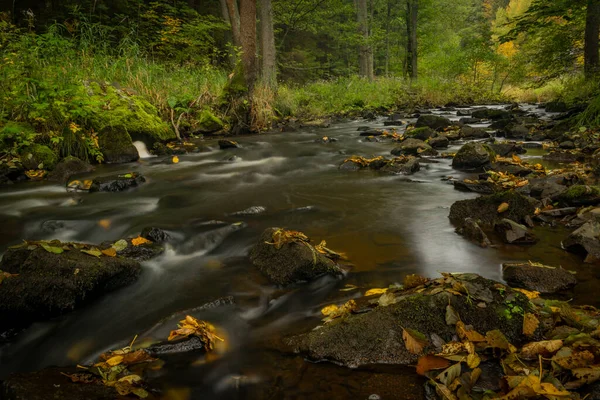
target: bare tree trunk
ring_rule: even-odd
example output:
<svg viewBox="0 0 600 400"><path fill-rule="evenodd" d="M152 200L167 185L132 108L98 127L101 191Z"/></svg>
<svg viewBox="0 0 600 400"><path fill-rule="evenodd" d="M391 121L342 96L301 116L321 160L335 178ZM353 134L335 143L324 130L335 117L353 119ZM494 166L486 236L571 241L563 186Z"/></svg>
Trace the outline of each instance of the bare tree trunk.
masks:
<svg viewBox="0 0 600 400"><path fill-rule="evenodd" d="M260 12L261 34L262 67L262 79L267 85L273 88L277 86L276 56L275 39L273 25L273 12L271 0L260 0Z"/></svg>
<svg viewBox="0 0 600 400"><path fill-rule="evenodd" d="M390 36L391 13L391 1L389 0L387 2L386 24L385 31L385 73L386 77L389 77L389 71L390 51L390 40L389 36Z"/></svg>
<svg viewBox="0 0 600 400"><path fill-rule="evenodd" d="M408 40L407 41L407 75L413 80L417 80L417 30L418 8L418 0L407 0L407 5L406 20Z"/></svg>
<svg viewBox="0 0 600 400"><path fill-rule="evenodd" d="M369 42L369 30L368 15L367 0L355 0L355 4L357 9L357 19L360 32L363 37L363 42L359 47L359 74L364 77L368 78L369 80L373 80L372 51Z"/></svg>
<svg viewBox="0 0 600 400"><path fill-rule="evenodd" d="M586 77L591 77L600 71L599 48L600 20L600 0L588 0L585 33L584 58L584 68Z"/></svg>
<svg viewBox="0 0 600 400"><path fill-rule="evenodd" d="M240 13L238 9L237 0L225 0L228 12L229 19L232 29L233 40L234 46L239 47L241 46L241 30L240 26L241 24L240 17Z"/></svg>
<svg viewBox="0 0 600 400"><path fill-rule="evenodd" d="M222 17L226 23L228 23L233 26L231 20L227 4L227 0L220 0L221 10ZM231 67L234 68L236 63L236 54L232 49L228 49L228 56L229 62ZM225 33L226 37L225 38L228 43L232 43L234 46L233 39L233 31Z"/></svg>
<svg viewBox="0 0 600 400"><path fill-rule="evenodd" d="M241 0L239 13L240 15L240 36L242 51L242 56L241 58L244 71L244 75L250 96L251 97L254 85L256 81L257 75L256 44L256 0Z"/></svg>

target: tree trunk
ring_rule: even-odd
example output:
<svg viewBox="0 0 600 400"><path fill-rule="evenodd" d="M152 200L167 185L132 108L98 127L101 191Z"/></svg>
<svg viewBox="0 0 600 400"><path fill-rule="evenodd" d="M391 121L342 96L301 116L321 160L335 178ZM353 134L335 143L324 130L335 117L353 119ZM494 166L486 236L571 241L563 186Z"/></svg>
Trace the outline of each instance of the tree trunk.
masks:
<svg viewBox="0 0 600 400"><path fill-rule="evenodd" d="M241 46L241 30L240 26L241 24L240 17L240 13L237 4L237 0L223 0L226 4L230 23L232 28L233 42L234 46L239 47Z"/></svg>
<svg viewBox="0 0 600 400"><path fill-rule="evenodd" d="M406 20L408 40L407 41L407 59L406 63L407 69L407 75L413 80L417 80L417 30L418 8L418 0L407 0L407 5Z"/></svg>
<svg viewBox="0 0 600 400"><path fill-rule="evenodd" d="M249 93L251 98L254 85L256 81L257 75L256 46L256 0L241 0L239 12L240 18L240 37L242 52L241 60L243 65L244 75L248 88Z"/></svg>
<svg viewBox="0 0 600 400"><path fill-rule="evenodd" d="M360 32L363 38L363 42L359 47L359 74L364 77L368 78L369 80L373 80L372 51L369 42L369 30L368 15L367 0L355 0L355 4L357 9L357 19Z"/></svg>
<svg viewBox="0 0 600 400"><path fill-rule="evenodd" d="M221 10L222 17L226 23L228 23L233 26L229 13L227 2L227 0L220 0ZM236 55L234 50L228 47L228 59L231 67L234 68L236 64ZM232 43L235 47L233 36L233 30L225 33L225 39L228 43Z"/></svg>
<svg viewBox="0 0 600 400"><path fill-rule="evenodd" d="M586 77L591 77L600 71L599 48L600 22L600 0L588 0L585 31L584 62L584 68Z"/></svg>
<svg viewBox="0 0 600 400"><path fill-rule="evenodd" d="M273 12L271 0L260 0L261 45L262 55L262 80L270 87L275 89L277 85L276 70L276 56L275 39L273 25Z"/></svg>

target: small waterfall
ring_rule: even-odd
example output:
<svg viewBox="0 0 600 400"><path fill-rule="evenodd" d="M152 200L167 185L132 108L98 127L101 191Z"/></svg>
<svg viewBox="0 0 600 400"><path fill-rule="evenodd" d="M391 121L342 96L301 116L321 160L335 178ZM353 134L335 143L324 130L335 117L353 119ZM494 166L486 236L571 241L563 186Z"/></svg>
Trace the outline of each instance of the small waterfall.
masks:
<svg viewBox="0 0 600 400"><path fill-rule="evenodd" d="M136 148L138 152L140 159L144 159L149 158L154 156L149 153L145 144L141 141L137 141L133 142L133 144Z"/></svg>

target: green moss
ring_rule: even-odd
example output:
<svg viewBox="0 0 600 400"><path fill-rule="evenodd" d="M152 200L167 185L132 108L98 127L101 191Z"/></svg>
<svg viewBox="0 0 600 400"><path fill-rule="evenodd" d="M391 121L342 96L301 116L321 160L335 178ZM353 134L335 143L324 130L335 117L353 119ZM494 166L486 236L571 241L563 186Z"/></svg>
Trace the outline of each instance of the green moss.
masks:
<svg viewBox="0 0 600 400"><path fill-rule="evenodd" d="M36 144L24 149L21 153L21 161L24 167L28 169L36 169L41 168L50 170L54 168L58 162L58 158L54 151L44 145Z"/></svg>
<svg viewBox="0 0 600 400"><path fill-rule="evenodd" d="M0 131L0 150L9 150L16 145L17 147L24 146L28 146L35 137L37 135L33 127L28 124L13 122L8 122Z"/></svg>
<svg viewBox="0 0 600 400"><path fill-rule="evenodd" d="M88 93L91 97L90 102L93 106L91 118L91 124L96 131L100 131L106 127L123 126L131 136L133 140L141 140L150 145L156 142L175 139L175 135L166 123L159 118L157 109L147 101L139 96L127 94L123 91L112 86L102 86L95 82L88 84Z"/></svg>
<svg viewBox="0 0 600 400"><path fill-rule="evenodd" d="M123 126L108 126L98 133L98 143L101 150L107 163L122 163L136 161L139 157L137 150L132 143L132 139L126 128Z"/></svg>
<svg viewBox="0 0 600 400"><path fill-rule="evenodd" d="M202 132L215 132L223 129L224 125L223 121L217 117L208 109L204 109L200 114L199 121L199 130Z"/></svg>
<svg viewBox="0 0 600 400"><path fill-rule="evenodd" d="M565 200L573 200L578 199L584 197L596 197L600 196L600 188L595 186L577 185L573 185L566 191L560 197Z"/></svg>

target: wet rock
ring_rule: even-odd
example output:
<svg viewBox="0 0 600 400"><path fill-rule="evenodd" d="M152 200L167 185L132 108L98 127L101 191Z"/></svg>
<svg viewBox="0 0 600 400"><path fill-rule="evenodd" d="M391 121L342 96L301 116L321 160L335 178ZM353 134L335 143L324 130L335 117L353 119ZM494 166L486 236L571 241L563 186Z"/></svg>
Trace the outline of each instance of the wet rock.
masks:
<svg viewBox="0 0 600 400"><path fill-rule="evenodd" d="M415 139L407 139L399 144L399 146L391 151L391 154L396 156L403 155L434 155L438 153L428 144L421 140Z"/></svg>
<svg viewBox="0 0 600 400"><path fill-rule="evenodd" d="M551 176L549 177L543 177L531 179L529 187L530 196L540 199L549 198L555 201L563 193L567 190L567 186L564 183L564 176Z"/></svg>
<svg viewBox="0 0 600 400"><path fill-rule="evenodd" d="M535 244L537 240L533 233L529 231L527 227L509 219L503 219L495 224L495 229L497 233L499 233L504 242L511 244Z"/></svg>
<svg viewBox="0 0 600 400"><path fill-rule="evenodd" d="M384 124L384 126L401 126L405 124L402 121L398 120L388 120L383 122Z"/></svg>
<svg viewBox="0 0 600 400"><path fill-rule="evenodd" d="M422 128L417 128L406 132L406 135L412 138L420 140L425 141L430 138L432 138L438 136L438 135L435 131L428 127L420 127Z"/></svg>
<svg viewBox="0 0 600 400"><path fill-rule="evenodd" d="M562 247L571 253L580 254L585 257L585 262L593 263L600 260L600 223L594 220L586 223L569 235L562 243Z"/></svg>
<svg viewBox="0 0 600 400"><path fill-rule="evenodd" d="M316 128L329 128L331 124L331 121L323 119L317 119L315 120L305 121L301 123L301 127Z"/></svg>
<svg viewBox="0 0 600 400"><path fill-rule="evenodd" d="M441 130L450 126L452 126L452 122L447 118L430 114L426 115L421 115L418 119L415 126L418 128L423 127L428 127L435 130Z"/></svg>
<svg viewBox="0 0 600 400"><path fill-rule="evenodd" d="M163 342L150 346L145 350L153 357L164 359L167 356L183 354L189 355L191 353L205 353L205 343L200 337L192 336L185 339L172 342Z"/></svg>
<svg viewBox="0 0 600 400"><path fill-rule="evenodd" d="M477 221L483 228L492 228L496 223L505 218L518 223L523 223L526 217L534 214L536 207L540 204L536 200L515 192L504 192L485 196L474 199L463 200L455 202L451 207L449 217L452 224L461 227L466 218L472 218ZM509 203L509 209L500 215L498 212L498 207L503 203Z"/></svg>
<svg viewBox="0 0 600 400"><path fill-rule="evenodd" d="M459 123L466 125L482 123L482 120L477 118L472 118L468 117L466 118L461 118L459 121Z"/></svg>
<svg viewBox="0 0 600 400"><path fill-rule="evenodd" d="M313 360L326 360L349 367L356 367L373 364L414 365L419 357L408 351L402 337L403 329L411 329L425 336L428 340L423 352L433 350L432 342L434 334L445 341L451 341L456 334L456 327L445 322L446 308L450 303L466 325L471 325L474 330L482 334L495 329L501 330L510 342L516 345L526 340L522 334L523 316L517 313L511 314L505 303L508 299L527 313L531 308L528 299L523 295L507 288L502 293L494 288L496 282L485 279L473 274L457 275L453 276L471 293L470 298L485 302L486 308L474 307L468 296L455 296L444 290L444 286L434 293L431 287L421 294L410 290L393 293L393 303L386 306L378 306L370 311L351 315L336 320L308 333L290 338L286 342L294 350Z"/></svg>
<svg viewBox="0 0 600 400"><path fill-rule="evenodd" d="M487 236L483 231L476 221L471 218L466 218L464 221L462 226L456 229L456 232L482 247L487 247L491 245L491 242Z"/></svg>
<svg viewBox="0 0 600 400"><path fill-rule="evenodd" d="M511 114L509 111L496 109L479 109L481 110L476 110L472 112L471 116L474 118L493 120L502 120L511 118Z"/></svg>
<svg viewBox="0 0 600 400"><path fill-rule="evenodd" d="M222 150L229 149L233 149L238 148L240 147L238 143L234 141L222 139L218 141L219 148Z"/></svg>
<svg viewBox="0 0 600 400"><path fill-rule="evenodd" d="M115 388L103 385L75 383L62 374L72 374L81 373L81 369L73 368L67 368L51 367L37 372L23 373L16 373L11 375L2 382L0 388L0 398L4 400L46 400L53 399L86 400L112 400L120 398Z"/></svg>
<svg viewBox="0 0 600 400"><path fill-rule="evenodd" d="M168 242L171 238L169 234L165 231L159 228L153 227L145 227L141 233L141 237L149 240L156 244L160 244Z"/></svg>
<svg viewBox="0 0 600 400"><path fill-rule="evenodd" d="M399 158L391 160L382 167L380 171L388 173L410 175L415 173L420 170L420 164L418 159L413 157L406 158Z"/></svg>
<svg viewBox="0 0 600 400"><path fill-rule="evenodd" d="M504 129L508 126L512 124L514 122L510 119L501 119L503 120L494 121L491 125L490 123L489 129L498 130L500 134L504 134Z"/></svg>
<svg viewBox="0 0 600 400"><path fill-rule="evenodd" d="M141 269L139 262L127 258L102 256L98 257L73 249L57 254L51 253L40 246L36 246L31 251L26 247L15 249L8 249L0 263L0 270L19 275L5 280L0 285L0 321L0 331L14 327L25 326L33 321L48 319L69 312L103 294L133 283L139 276ZM62 248L65 244L52 242L52 247Z"/></svg>
<svg viewBox="0 0 600 400"><path fill-rule="evenodd" d="M89 190L90 193L95 192L120 192L135 188L143 184L146 180L144 176L133 173L123 175L100 177L93 180Z"/></svg>
<svg viewBox="0 0 600 400"><path fill-rule="evenodd" d="M554 101L546 103L545 107L545 111L549 112L560 113L566 112L568 111L568 107L566 103L561 101Z"/></svg>
<svg viewBox="0 0 600 400"><path fill-rule="evenodd" d="M485 144L472 142L464 145L457 153L452 162L452 167L456 169L467 170L479 170L490 166L492 161L495 160L495 154L491 147Z"/></svg>
<svg viewBox="0 0 600 400"><path fill-rule="evenodd" d="M448 147L450 142L448 138L443 136L438 136L432 138L428 140L428 144L433 148L435 149L446 148Z"/></svg>
<svg viewBox="0 0 600 400"><path fill-rule="evenodd" d="M480 128L474 128L470 126L466 125L460 129L461 138L462 137L466 139L478 139L489 138L490 134L484 129Z"/></svg>
<svg viewBox="0 0 600 400"><path fill-rule="evenodd" d="M502 157L506 157L514 155L525 154L527 151L521 146L515 143L495 143L489 145L492 150L498 155Z"/></svg>
<svg viewBox="0 0 600 400"><path fill-rule="evenodd" d="M562 163L567 163L582 162L586 159L584 155L575 151L569 150L554 150L549 153L544 155L543 158L544 160L557 162Z"/></svg>
<svg viewBox="0 0 600 400"><path fill-rule="evenodd" d="M556 197L562 203L571 206L587 206L600 204L600 188L596 186L581 185L577 184L571 186Z"/></svg>
<svg viewBox="0 0 600 400"><path fill-rule="evenodd" d="M574 141L567 140L569 141L564 141L559 144L559 148L569 150L577 148L573 142Z"/></svg>
<svg viewBox="0 0 600 400"><path fill-rule="evenodd" d="M323 137L315 140L315 143L327 144L337 142L338 140L338 139L326 136Z"/></svg>
<svg viewBox="0 0 600 400"><path fill-rule="evenodd" d="M257 244L250 250L250 260L270 281L278 285L287 285L304 281L310 281L324 274L341 275L342 271L337 264L317 251L313 246L308 243L295 241L282 244L279 249L273 243L273 234L281 228L268 228L262 233Z"/></svg>
<svg viewBox="0 0 600 400"><path fill-rule="evenodd" d="M364 142L375 143L381 142L384 140L379 136L367 136L369 137L365 137L362 141Z"/></svg>
<svg viewBox="0 0 600 400"><path fill-rule="evenodd" d="M345 160L339 167L339 169L343 171L354 172L358 171L365 168L365 167L358 163L351 160Z"/></svg>
<svg viewBox="0 0 600 400"><path fill-rule="evenodd" d="M107 126L98 133L98 145L104 156L104 161L107 163L125 163L137 161L139 157L137 150L133 144L132 138L125 127L121 125L117 126Z"/></svg>
<svg viewBox="0 0 600 400"><path fill-rule="evenodd" d="M263 214L267 211L267 208L263 206L253 206L246 209L229 214L231 216L249 216Z"/></svg>
<svg viewBox="0 0 600 400"><path fill-rule="evenodd" d="M440 132L439 135L445 137L450 141L456 141L461 139L461 130L459 129L454 129L456 130L451 130Z"/></svg>
<svg viewBox="0 0 600 400"><path fill-rule="evenodd" d="M524 177L532 173L533 169L520 165L510 163L502 162L493 162L491 168L492 171L499 172L510 174L517 176Z"/></svg>
<svg viewBox="0 0 600 400"><path fill-rule="evenodd" d="M554 294L572 289L577 283L577 279L569 272L561 268L556 268L526 263L507 263L503 265L503 278L511 287L522 288L529 290L537 291L543 294Z"/></svg>
<svg viewBox="0 0 600 400"><path fill-rule="evenodd" d="M48 176L48 180L55 182L66 183L70 177L74 175L79 174L90 172L94 169L89 163L83 161L76 157L68 156L60 161L56 166L53 171L50 172Z"/></svg>
<svg viewBox="0 0 600 400"><path fill-rule="evenodd" d="M457 180L453 182L454 188L458 190L477 193L482 194L492 194L496 192L496 188L494 184L490 182L484 181L478 181L475 183L473 183Z"/></svg>
<svg viewBox="0 0 600 400"><path fill-rule="evenodd" d="M362 131L361 132L359 136L365 137L366 136L375 136L375 137L383 135L384 131L383 130L373 129L368 129L370 130Z"/></svg>
<svg viewBox="0 0 600 400"><path fill-rule="evenodd" d="M507 139L523 139L528 135L529 131L529 129L522 125L518 124L508 124L503 130L504 134Z"/></svg>
<svg viewBox="0 0 600 400"><path fill-rule="evenodd" d="M4 163L0 165L0 185L9 185L18 182L26 181L29 178L25 175L25 171L23 167L16 165L12 166L12 167Z"/></svg>

